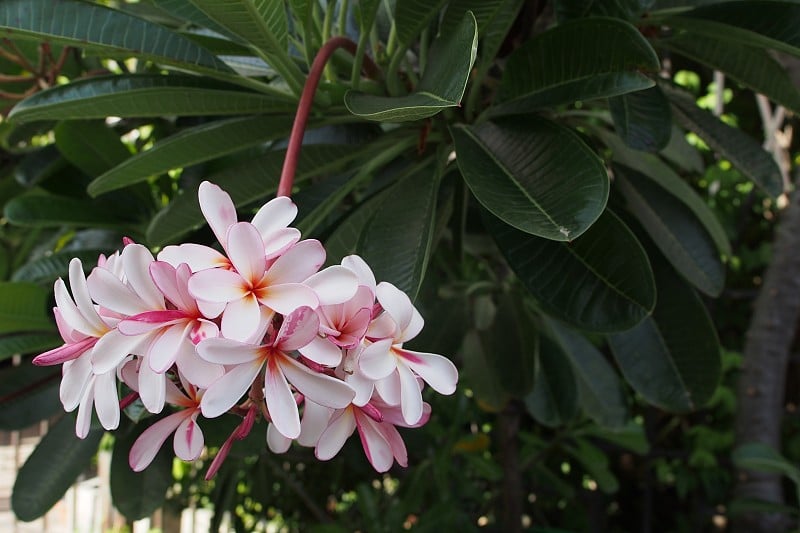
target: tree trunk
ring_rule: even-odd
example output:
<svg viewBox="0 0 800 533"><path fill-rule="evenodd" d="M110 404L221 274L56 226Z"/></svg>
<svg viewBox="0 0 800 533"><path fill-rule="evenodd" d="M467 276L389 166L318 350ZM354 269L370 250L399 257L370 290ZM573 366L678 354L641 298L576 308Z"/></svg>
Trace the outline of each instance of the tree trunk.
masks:
<svg viewBox="0 0 800 533"><path fill-rule="evenodd" d="M779 450L787 365L800 311L800 195L797 190L800 180L799 173L795 180L795 189L779 223L773 249L773 256L764 276L764 282L755 304L754 313L746 336L743 366L738 387L738 410L736 422L736 445L759 441ZM777 503L783 503L782 481L779 474L743 471L739 475L736 491L737 498L762 500ZM732 530L750 533L783 531L789 526L785 516L772 513L750 513L735 518Z"/></svg>

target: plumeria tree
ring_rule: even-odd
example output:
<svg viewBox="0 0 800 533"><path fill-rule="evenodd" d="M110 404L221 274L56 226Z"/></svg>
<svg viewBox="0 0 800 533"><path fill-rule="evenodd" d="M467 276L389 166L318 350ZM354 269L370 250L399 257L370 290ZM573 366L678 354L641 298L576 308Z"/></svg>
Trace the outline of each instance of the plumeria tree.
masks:
<svg viewBox="0 0 800 533"><path fill-rule="evenodd" d="M597 516L568 513L575 503L558 503L565 478L609 507L624 475L606 456L643 456L641 484L653 478L651 441L697 413L717 408L724 366L717 331L706 306L726 288L726 264L736 258L728 233L706 200L705 165L737 169L737 179L764 205L777 210L791 191L788 175L754 132L699 107L681 69L723 73L742 95L761 94L774 131L772 110L800 112L800 93L774 52L800 57L800 5L783 1L688 2L661 0L525 2L521 0L386 1L170 0L148 1L6 0L0 4L4 169L0 192L4 206L0 357L22 356L22 365L2 369L0 422L11 430L51 417L58 419L20 471L12 502L15 514L26 521L43 515L87 466L106 431L113 435L111 486L115 505L130 519L146 516L163 503L177 465L190 464L180 479L209 496L218 513L237 508L241 527L272 504L272 517L299 528L340 519L342 530L484 526L517 531L530 521L582 528ZM780 483L776 471L800 479L780 454L779 424L734 456L742 469L770 463L771 473L746 474ZM739 498L739 509L767 509L784 521L781 492L754 490Z"/></svg>

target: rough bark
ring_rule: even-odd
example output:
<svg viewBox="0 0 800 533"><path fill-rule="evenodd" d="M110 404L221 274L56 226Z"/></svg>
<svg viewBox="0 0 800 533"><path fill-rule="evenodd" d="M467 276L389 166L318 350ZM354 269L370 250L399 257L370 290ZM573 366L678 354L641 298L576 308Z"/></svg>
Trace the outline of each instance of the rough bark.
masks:
<svg viewBox="0 0 800 533"><path fill-rule="evenodd" d="M797 323L800 316L800 195L796 189L779 222L773 248L773 258L764 276L764 282L756 301L753 316L746 336L743 366L738 387L738 410L736 424L736 446L751 442L761 442L779 450L787 365ZM783 504L782 482L779 475L740 471L735 494L738 498L763 500ZM783 531L787 528L786 518L778 514L764 513L753 513L737 517L732 530L751 533ZM800 185L800 172L795 179L795 189Z"/></svg>

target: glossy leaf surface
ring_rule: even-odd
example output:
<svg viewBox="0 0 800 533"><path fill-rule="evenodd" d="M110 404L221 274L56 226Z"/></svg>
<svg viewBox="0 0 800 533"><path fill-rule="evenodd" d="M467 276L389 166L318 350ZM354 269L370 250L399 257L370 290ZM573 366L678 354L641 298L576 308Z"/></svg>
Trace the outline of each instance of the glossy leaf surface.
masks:
<svg viewBox="0 0 800 533"><path fill-rule="evenodd" d="M610 98L609 105L616 129L618 134L629 147L637 150L653 152L663 149L669 141L672 131L672 122L669 102L658 87L654 87Z"/></svg>

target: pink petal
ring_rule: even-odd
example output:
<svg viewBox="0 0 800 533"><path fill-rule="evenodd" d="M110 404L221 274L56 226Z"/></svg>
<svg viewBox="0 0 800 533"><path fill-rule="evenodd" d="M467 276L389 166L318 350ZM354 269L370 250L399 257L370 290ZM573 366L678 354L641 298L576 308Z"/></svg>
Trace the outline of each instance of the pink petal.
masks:
<svg viewBox="0 0 800 533"><path fill-rule="evenodd" d="M449 395L455 392L458 379L458 372L455 366L449 359L437 354L416 352L400 349L394 349L394 352L403 360L401 361L412 370L435 390L441 394Z"/></svg>
<svg viewBox="0 0 800 533"><path fill-rule="evenodd" d="M221 328L221 332L224 337L244 342L250 340L259 329L261 325L261 320L262 316L258 300L251 293L239 299L229 302L222 316Z"/></svg>
<svg viewBox="0 0 800 533"><path fill-rule="evenodd" d="M295 218L297 214L297 206L292 202L290 198L281 196L271 200L261 207L252 220L252 224L259 230L260 234L266 238L273 233L287 227Z"/></svg>
<svg viewBox="0 0 800 533"><path fill-rule="evenodd" d="M92 351L91 358L93 369L96 374L103 374L116 368L125 358L129 354L137 353L141 347L150 337L146 335L136 336L125 336L115 329L110 331L101 337L95 345Z"/></svg>
<svg viewBox="0 0 800 533"><path fill-rule="evenodd" d="M291 445L292 440L282 435L271 422L267 428L266 437L268 448L274 453L281 454L287 452Z"/></svg>
<svg viewBox="0 0 800 533"><path fill-rule="evenodd" d="M400 380L401 396L400 394L401 403L401 407L403 418L407 424L415 424L421 419L423 412L423 404L420 387L414 374L403 364L398 364L397 370Z"/></svg>
<svg viewBox="0 0 800 533"><path fill-rule="evenodd" d="M238 402L251 386L262 366L260 362L251 362L242 364L236 366L214 382L205 392L201 401L202 414L206 418L215 418L225 413Z"/></svg>
<svg viewBox="0 0 800 533"><path fill-rule="evenodd" d="M315 456L320 460L326 461L334 457L341 449L346 441L352 434L356 427L356 423L352 406L335 413L330 423L320 437L315 449Z"/></svg>
<svg viewBox="0 0 800 533"><path fill-rule="evenodd" d="M78 309L83 318L88 322L95 331L104 331L107 327L98 314L91 299L88 288L86 278L83 271L81 261L77 258L73 258L69 264L69 274L70 286Z"/></svg>
<svg viewBox="0 0 800 533"><path fill-rule="evenodd" d="M386 423L380 425L382 434L389 444L394 458L400 466L407 467L408 463L407 450L400 434L394 426Z"/></svg>
<svg viewBox="0 0 800 533"><path fill-rule="evenodd" d="M117 325L117 329L124 335L141 335L163 327L167 327L177 322L186 320L186 313L176 310L165 310L163 311L149 311L135 315L121 321Z"/></svg>
<svg viewBox="0 0 800 533"><path fill-rule="evenodd" d="M147 356L148 362L152 370L158 373L164 373L174 364L178 354L184 342L188 342L187 335L193 324L186 321L166 327L155 338L148 349Z"/></svg>
<svg viewBox="0 0 800 533"><path fill-rule="evenodd" d="M207 388L224 374L224 366L208 362L198 356L193 345L186 349L182 349L178 354L176 361L179 370L193 385L203 388Z"/></svg>
<svg viewBox="0 0 800 533"><path fill-rule="evenodd" d="M295 388L307 398L318 404L335 409L347 407L352 401L355 395L355 391L343 381L337 378L313 371L290 357L283 356L278 359L282 372Z"/></svg>
<svg viewBox="0 0 800 533"><path fill-rule="evenodd" d="M103 307L125 316L130 316L153 310L144 304L138 296L112 273L104 268L96 267L89 276L87 280L89 291L93 299Z"/></svg>
<svg viewBox="0 0 800 533"><path fill-rule="evenodd" d="M338 345L345 348L352 348L358 345L364 338L370 322L370 317L371 313L369 309L365 308L361 308L358 312L351 316L345 324L339 336L334 342Z"/></svg>
<svg viewBox="0 0 800 533"><path fill-rule="evenodd" d="M167 246L157 255L159 261L163 261L177 268L181 264L187 264L190 268L192 272L198 272L203 270L222 267L227 268L230 263L226 257L218 251L207 246L190 243L186 243L177 246L173 245Z"/></svg>
<svg viewBox="0 0 800 533"><path fill-rule="evenodd" d="M98 339L92 337L88 337L76 343L65 344L60 347L45 352L35 357L32 361L33 364L40 366L45 366L59 364L75 359L79 357L92 348Z"/></svg>
<svg viewBox="0 0 800 533"><path fill-rule="evenodd" d="M108 373L95 376L94 391L94 403L97 414L102 426L109 431L115 429L119 426L120 418L119 399L118 397L116 375L114 371Z"/></svg>
<svg viewBox="0 0 800 533"><path fill-rule="evenodd" d="M271 259L281 255L299 241L301 237L300 231L295 228L284 228L276 231L264 239L265 258ZM264 237L264 232L261 237Z"/></svg>
<svg viewBox="0 0 800 533"><path fill-rule="evenodd" d="M359 255L351 255L343 258L340 264L353 271L357 276L359 281L359 285L366 286L374 296L376 289L376 281L373 272L366 262Z"/></svg>
<svg viewBox="0 0 800 533"><path fill-rule="evenodd" d="M356 293L358 286L358 281L356 276L353 272L346 268L338 265L335 265L324 269L308 278L304 283L312 288L317 294L321 305L331 305L343 303L352 298Z"/></svg>
<svg viewBox="0 0 800 533"><path fill-rule="evenodd" d="M352 317L359 313L363 309L367 310L369 315L374 304L374 293L371 292L369 288L362 285L359 285L355 295L349 300L342 305L342 315L346 317Z"/></svg>
<svg viewBox="0 0 800 533"><path fill-rule="evenodd" d="M226 237L229 227L237 222L237 217L234 205L229 195L218 186L207 181L203 181L198 188L198 199L201 210L210 227L221 244L226 248Z"/></svg>
<svg viewBox="0 0 800 533"><path fill-rule="evenodd" d="M276 336L274 343L275 347L283 351L292 351L297 349L306 345L316 338L319 327L319 318L315 312L309 307L300 307L285 317L283 322Z"/></svg>
<svg viewBox="0 0 800 533"><path fill-rule="evenodd" d="M413 318L414 307L409 298L406 294L393 285L387 282L381 282L376 289L376 295L377 299L383 308L392 318L396 323L400 332L404 331L409 325Z"/></svg>
<svg viewBox="0 0 800 533"><path fill-rule="evenodd" d="M307 399L304 402L304 410L301 422L301 433L297 440L301 446L312 447L316 446L320 437L327 427L332 415L334 411L328 407L322 406Z"/></svg>
<svg viewBox="0 0 800 533"><path fill-rule="evenodd" d="M298 411L294 396L290 389L282 369L283 365L279 366L274 358L267 362L265 381L265 398L268 412L277 431L289 439L296 439L300 433L300 423Z"/></svg>
<svg viewBox="0 0 800 533"><path fill-rule="evenodd" d="M396 361L395 356L391 353L392 339L383 339L368 345L361 352L359 356L359 368L366 377L375 380L383 379L393 372L396 367Z"/></svg>
<svg viewBox="0 0 800 533"><path fill-rule="evenodd" d="M242 278L254 285L262 278L266 270L266 261L264 253L263 242L258 232L254 226L246 222L241 222L234 225L229 229L227 251L231 262Z"/></svg>
<svg viewBox="0 0 800 533"><path fill-rule="evenodd" d="M204 270L193 274L188 283L189 292L194 298L211 302L225 303L239 299L249 292L250 288L247 283L238 273L228 270L215 268Z"/></svg>
<svg viewBox="0 0 800 533"><path fill-rule="evenodd" d="M166 390L165 384L166 378L164 374L154 372L147 361L143 361L139 367L138 382L140 398L145 407L149 412L157 414L161 412L165 404Z"/></svg>
<svg viewBox="0 0 800 533"><path fill-rule="evenodd" d="M255 363L263 359L265 352L263 347L241 342L235 340L224 338L211 338L203 341L196 346L197 352L200 357L205 360L212 363L228 365L235 365L247 363Z"/></svg>
<svg viewBox="0 0 800 533"><path fill-rule="evenodd" d="M164 298L162 294L158 289L152 279L149 268L150 264L154 262L154 258L147 248L138 244L133 244L125 247L121 255L124 269L128 282L135 292L146 306L151 309L164 309Z"/></svg>
<svg viewBox="0 0 800 533"><path fill-rule="evenodd" d="M318 271L325 261L325 251L321 243L316 240L304 240L299 242L278 258L268 270L268 277L270 284L299 283L307 279Z"/></svg>
<svg viewBox="0 0 800 533"><path fill-rule="evenodd" d="M197 307L193 298L189 295L187 286L189 278L191 274L189 266L183 262L179 267L184 273L183 284L179 282L176 268L164 261L155 261L150 264L149 271L153 281L165 298L177 307L180 311L192 312L196 311Z"/></svg>
<svg viewBox="0 0 800 533"><path fill-rule="evenodd" d="M258 296L261 303L266 306L283 315L287 315L301 307L310 307L314 309L318 307L319 301L315 292L308 286L298 283L286 283L267 287L260 290Z"/></svg>
<svg viewBox="0 0 800 533"><path fill-rule="evenodd" d="M197 319L190 323L191 327L189 331L188 337L191 343L196 345L203 340L210 338L215 338L219 336L219 328L215 323L204 319Z"/></svg>
<svg viewBox="0 0 800 533"><path fill-rule="evenodd" d="M341 348L326 339L319 337L314 337L312 341L299 349L300 353L308 359L318 364L330 367L335 367L341 362L342 356L342 352Z"/></svg>
<svg viewBox="0 0 800 533"><path fill-rule="evenodd" d="M185 418L176 429L174 439L174 451L176 456L186 461L192 461L198 458L203 451L204 443L204 439L202 431L196 421L197 412L196 409L193 415Z"/></svg>
<svg viewBox="0 0 800 533"><path fill-rule="evenodd" d="M384 339L393 339L395 335L399 330L395 322L388 313L384 312L370 322L366 333L366 337L373 340Z"/></svg>
<svg viewBox="0 0 800 533"><path fill-rule="evenodd" d="M391 467L394 461L394 457L389 443L379 429L379 424L356 409L355 416L360 439L366 455L369 461L378 473L382 473L388 471Z"/></svg>
<svg viewBox="0 0 800 533"><path fill-rule="evenodd" d="M166 440L187 417L186 411L180 411L163 418L146 429L136 440L130 450L129 455L129 464L132 470L136 472L142 471L151 463Z"/></svg>
<svg viewBox="0 0 800 533"><path fill-rule="evenodd" d="M165 400L167 404L185 407L191 406L193 407L194 402L183 393L177 386L177 385L170 380L165 380Z"/></svg>

